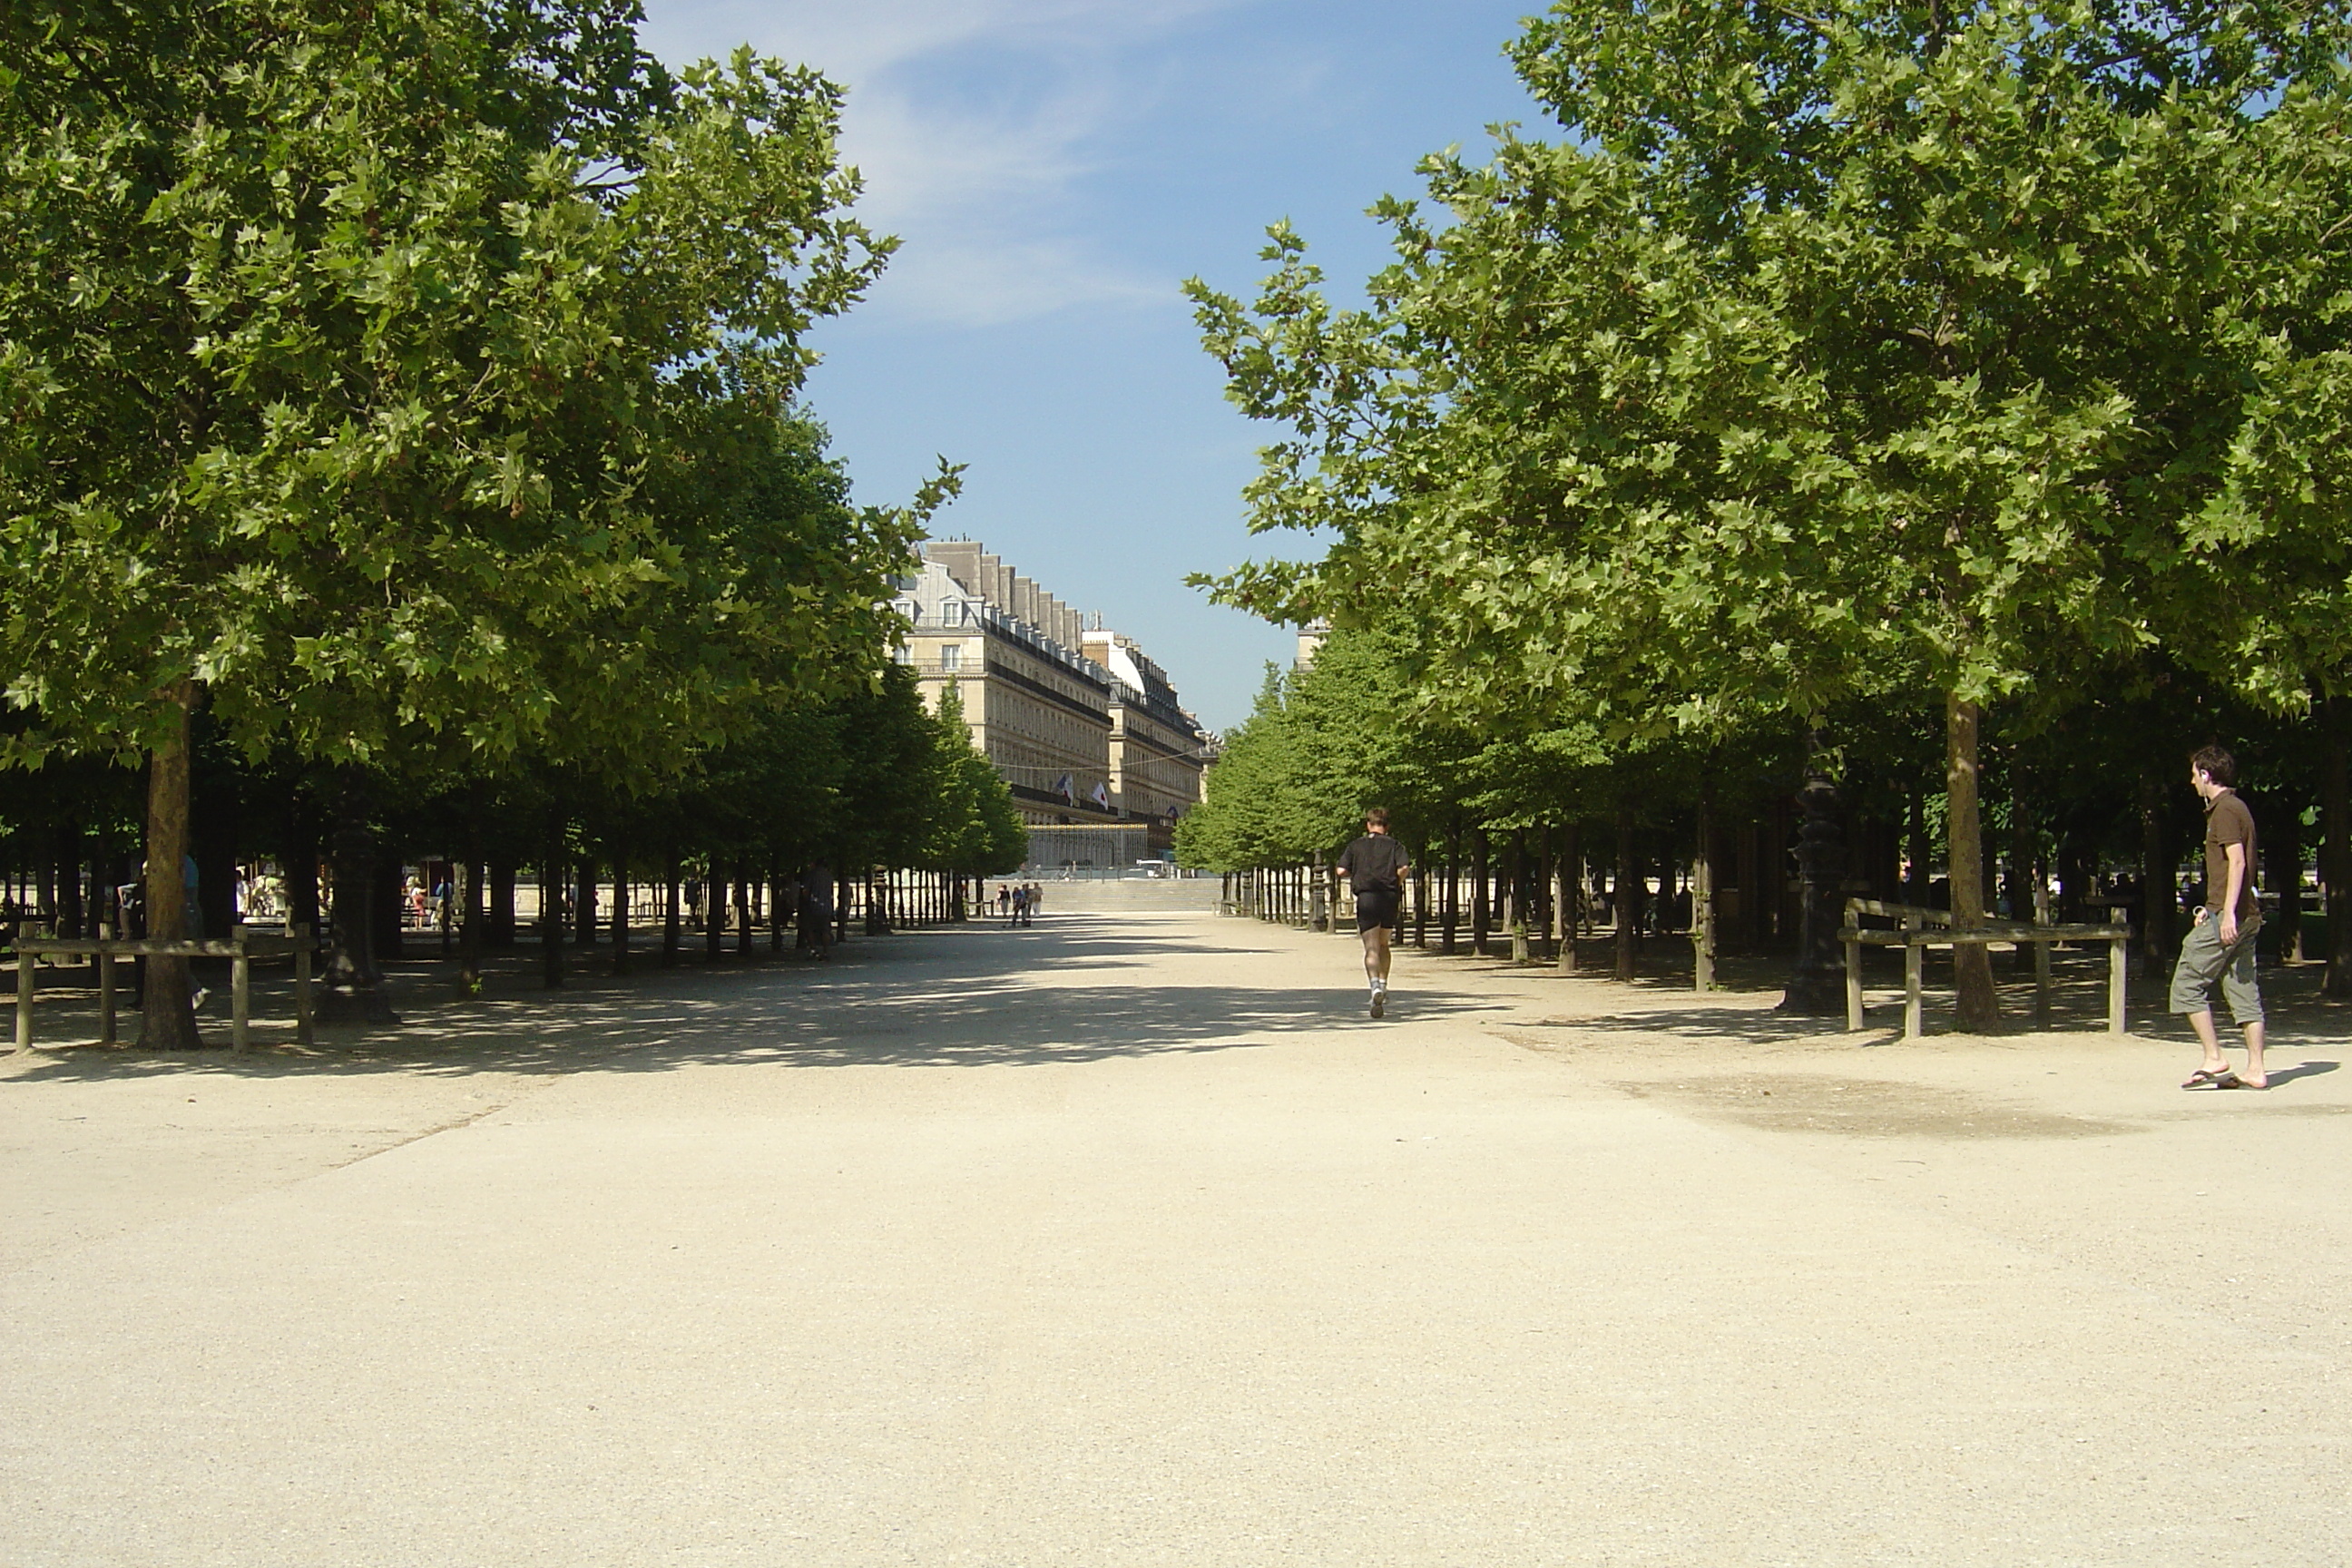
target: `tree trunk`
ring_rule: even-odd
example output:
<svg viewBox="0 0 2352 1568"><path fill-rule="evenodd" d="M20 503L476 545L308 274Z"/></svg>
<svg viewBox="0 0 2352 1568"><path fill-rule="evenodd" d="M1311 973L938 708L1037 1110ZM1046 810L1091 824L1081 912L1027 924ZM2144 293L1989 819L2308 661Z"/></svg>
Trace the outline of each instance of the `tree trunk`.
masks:
<svg viewBox="0 0 2352 1568"><path fill-rule="evenodd" d="M1637 973L1637 928L1640 908L1640 872L1634 816L1630 806L1621 806L1617 817L1617 861L1615 885L1612 895L1615 948L1614 977L1621 981L1633 981Z"/></svg>
<svg viewBox="0 0 2352 1568"><path fill-rule="evenodd" d="M2036 845L2031 816L2021 786L2013 791L2011 803L2011 835L2005 879L2010 920L2029 923L2034 921ZM2034 944L2021 942L2014 946L2011 969L2021 972L2032 970Z"/></svg>
<svg viewBox="0 0 2352 1568"><path fill-rule="evenodd" d="M674 846L667 850L665 866L664 923L660 963L662 967L675 967L679 961L681 940L681 869L678 853Z"/></svg>
<svg viewBox="0 0 2352 1568"><path fill-rule="evenodd" d="M1487 954L1492 923L1489 879L1489 847L1487 836L1483 827L1474 830L1472 840L1472 900L1471 920L1473 953L1482 956Z"/></svg>
<svg viewBox="0 0 2352 1568"><path fill-rule="evenodd" d="M2140 783L2140 810L2142 825L2142 882L2141 967L2143 977L2162 978L2170 951L2171 916L2175 902L2171 860L2168 848L2168 835L2164 818L2163 784L2153 773L2144 775Z"/></svg>
<svg viewBox="0 0 2352 1568"><path fill-rule="evenodd" d="M1702 784L1690 887L1692 907L1690 927L1695 960L1695 990L1703 993L1714 990L1717 952L1715 897L1713 794L1711 784Z"/></svg>
<svg viewBox="0 0 2352 1568"><path fill-rule="evenodd" d="M629 933L630 907L626 853L616 835L608 846L614 878L614 889L610 930L613 973L616 975L628 973L630 966Z"/></svg>
<svg viewBox="0 0 2352 1568"><path fill-rule="evenodd" d="M368 967L381 981L383 960L404 957L404 896L403 862L398 853L385 854L379 844L377 855L369 870L373 941Z"/></svg>
<svg viewBox="0 0 2352 1568"><path fill-rule="evenodd" d="M229 938L236 918L236 886L242 805L235 775L218 761L217 748L212 748L209 763L205 741L217 731L207 714L198 710L191 714L189 745L189 850L198 868L198 915L191 931L211 939ZM194 973L215 985L223 983L230 971L228 959L206 959L194 962Z"/></svg>
<svg viewBox="0 0 2352 1568"><path fill-rule="evenodd" d="M380 852L366 821L364 803L356 782L347 779L331 843L332 889L331 942L315 1016L320 1022L399 1023L386 997L374 942L379 931L381 900L375 886Z"/></svg>
<svg viewBox="0 0 2352 1568"><path fill-rule="evenodd" d="M194 699L193 684L181 681L166 702L167 730L150 755L144 885L148 933L153 938L178 940L188 934L184 862L190 852L190 712ZM201 1045L193 1011L188 961L183 957L153 957L144 968L141 1046L148 1049L193 1049Z"/></svg>
<svg viewBox="0 0 2352 1568"><path fill-rule="evenodd" d="M515 901L516 868L510 859L496 856L488 861L488 903L486 938L488 945L502 950L513 947L517 940Z"/></svg>
<svg viewBox="0 0 2352 1568"><path fill-rule="evenodd" d="M1451 954L1456 951L1456 937L1459 916L1459 828L1458 822L1449 833L1441 923L1441 953Z"/></svg>
<svg viewBox="0 0 2352 1568"><path fill-rule="evenodd" d="M58 880L57 910L59 933L69 938L84 937L85 911L82 883L82 830L79 821L69 813L59 825L56 840L57 870Z"/></svg>
<svg viewBox="0 0 2352 1568"><path fill-rule="evenodd" d="M584 852L593 841L583 830L583 852L575 867L574 941L583 949L593 949L597 943L600 933L597 868L593 854Z"/></svg>
<svg viewBox="0 0 2352 1568"><path fill-rule="evenodd" d="M478 847L478 828L469 826L467 858L460 872L463 879L460 926L458 994L465 997L478 996L482 991L482 965L486 942L487 912L484 906L485 865Z"/></svg>
<svg viewBox="0 0 2352 1568"><path fill-rule="evenodd" d="M1979 794L1979 705L1948 695L1947 763L1948 868L1954 928L1962 931L1981 929L1985 921L1984 867ZM1963 1033L1988 1034L1999 1026L1999 1005L1988 949L1979 943L1954 947L1958 1026Z"/></svg>
<svg viewBox="0 0 2352 1568"><path fill-rule="evenodd" d="M1558 973L1565 974L1577 973L1579 964L1577 943L1583 902L1583 861L1580 826L1572 823L1564 828L1562 843L1557 866L1559 920L1560 935L1556 962Z"/></svg>
<svg viewBox="0 0 2352 1568"><path fill-rule="evenodd" d="M1523 830L1515 829L1506 852L1507 866L1505 879L1508 892L1507 927L1511 961L1515 966L1523 965L1530 961L1528 886L1528 860Z"/></svg>
<svg viewBox="0 0 2352 1568"><path fill-rule="evenodd" d="M2326 757L2323 800L2325 907L2327 923L2327 955L2322 990L2331 997L2352 996L2352 731L2347 731L2341 700L2330 700L2325 709Z"/></svg>
<svg viewBox="0 0 2352 1568"><path fill-rule="evenodd" d="M725 903L726 878L722 863L713 856L709 862L704 882L704 931L706 962L716 964L722 958L726 922Z"/></svg>
<svg viewBox="0 0 2352 1568"><path fill-rule="evenodd" d="M2299 805L2272 797L2266 816L2269 823L2261 846L2268 865L2263 868L2268 886L2277 901L2276 933L2270 944L2270 958L2282 964L2302 959L2300 936L2303 912L2302 879L2303 852Z"/></svg>
<svg viewBox="0 0 2352 1568"><path fill-rule="evenodd" d="M1557 912L1554 858L1555 839L1552 828L1545 827L1538 832L1536 856L1528 882L1534 919L1531 923L1537 958L1553 957L1557 951L1552 946Z"/></svg>
<svg viewBox="0 0 2352 1568"><path fill-rule="evenodd" d="M289 800L281 873L287 921L308 926L314 938L325 934L321 920L319 875L320 842L317 811L306 793L298 789Z"/></svg>
<svg viewBox="0 0 2352 1568"><path fill-rule="evenodd" d="M1926 791L1922 785L1914 784L1907 800L1908 867L1901 901L1922 909L1928 904L1932 847L1927 828L1925 805Z"/></svg>
<svg viewBox="0 0 2352 1568"><path fill-rule="evenodd" d="M479 787L468 791L462 834L462 865L451 868L457 879L458 958L457 994L461 998L478 996L482 989L482 963L486 942L486 912L484 907L485 869L481 844L482 804Z"/></svg>
<svg viewBox="0 0 2352 1568"><path fill-rule="evenodd" d="M540 923L543 983L550 989L565 985L564 926L561 900L564 873L562 828L560 822L552 826L539 867Z"/></svg>

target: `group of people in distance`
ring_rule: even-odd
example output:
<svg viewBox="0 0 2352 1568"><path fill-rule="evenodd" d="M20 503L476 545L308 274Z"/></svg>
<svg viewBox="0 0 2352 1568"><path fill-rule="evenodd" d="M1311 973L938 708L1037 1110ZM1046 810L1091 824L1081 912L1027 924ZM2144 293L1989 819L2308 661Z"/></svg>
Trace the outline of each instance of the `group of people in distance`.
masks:
<svg viewBox="0 0 2352 1568"><path fill-rule="evenodd" d="M1042 888L1034 881L1016 885L1000 884L995 899L998 913L1013 926L1026 926L1034 923L1034 917L1042 905Z"/></svg>

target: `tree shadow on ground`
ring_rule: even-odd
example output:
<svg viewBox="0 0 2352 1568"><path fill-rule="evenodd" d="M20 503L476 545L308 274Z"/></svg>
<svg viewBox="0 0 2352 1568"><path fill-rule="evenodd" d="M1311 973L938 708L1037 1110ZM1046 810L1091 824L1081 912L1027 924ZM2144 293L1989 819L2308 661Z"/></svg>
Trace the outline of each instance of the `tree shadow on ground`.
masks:
<svg viewBox="0 0 2352 1568"><path fill-rule="evenodd" d="M766 1062L793 1067L914 1066L1029 1066L1263 1047L1267 1037L1372 1026L1355 988L1069 982L1066 976L1169 953L1214 954L1233 950L1203 940L1150 940L1074 915L1057 928L1028 928L994 942L984 929L928 932L852 942L833 963L784 958L636 973L553 991L524 991L471 1002L422 1005L418 996L394 997L410 1021L398 1028L327 1027L309 1051L280 1042L237 1054L214 1049L183 1055L98 1047L51 1051L10 1076L32 1081L133 1077L196 1069L247 1077L359 1072L555 1073L583 1070L654 1072L710 1063ZM1495 1009L1473 998L1412 997L1409 1016L1417 1021ZM282 1041L291 1029L282 1019L257 1028L262 1039Z"/></svg>

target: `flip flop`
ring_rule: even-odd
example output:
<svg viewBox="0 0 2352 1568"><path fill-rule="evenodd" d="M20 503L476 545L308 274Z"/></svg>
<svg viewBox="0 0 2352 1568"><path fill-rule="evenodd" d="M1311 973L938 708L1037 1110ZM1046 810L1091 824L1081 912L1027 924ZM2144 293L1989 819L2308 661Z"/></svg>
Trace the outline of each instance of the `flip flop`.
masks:
<svg viewBox="0 0 2352 1568"><path fill-rule="evenodd" d="M2245 1081L2232 1072L2214 1080L2213 1087L2217 1089L2241 1089L2259 1091L2266 1090L2269 1087L2267 1082L2257 1084Z"/></svg>
<svg viewBox="0 0 2352 1568"><path fill-rule="evenodd" d="M2235 1079L2234 1070L2225 1066L2222 1069L2199 1069L2180 1085L2183 1089L2194 1089L2209 1087L2221 1087L2224 1080Z"/></svg>

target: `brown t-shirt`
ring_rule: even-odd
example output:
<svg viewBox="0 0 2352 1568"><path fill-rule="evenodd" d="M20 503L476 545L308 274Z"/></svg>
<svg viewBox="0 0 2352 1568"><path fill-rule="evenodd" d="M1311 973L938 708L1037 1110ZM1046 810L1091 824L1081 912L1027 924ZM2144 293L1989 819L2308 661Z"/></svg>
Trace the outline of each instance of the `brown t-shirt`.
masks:
<svg viewBox="0 0 2352 1568"><path fill-rule="evenodd" d="M2225 847L2232 843L2242 845L2244 868L2237 915L2242 924L2257 911L2255 827L2250 811L2233 791L2223 790L2206 803L2206 831L2204 844L2206 871L2205 909L2218 914L2228 888L2229 868Z"/></svg>

